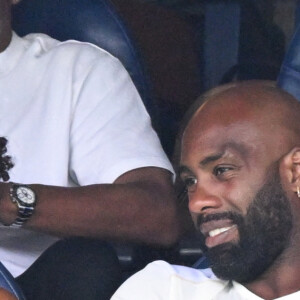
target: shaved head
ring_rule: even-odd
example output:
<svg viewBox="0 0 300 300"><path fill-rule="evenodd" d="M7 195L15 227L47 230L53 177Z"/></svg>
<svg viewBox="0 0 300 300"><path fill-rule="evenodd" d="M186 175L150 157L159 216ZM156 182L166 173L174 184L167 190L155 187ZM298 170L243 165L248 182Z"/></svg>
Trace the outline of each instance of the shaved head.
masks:
<svg viewBox="0 0 300 300"><path fill-rule="evenodd" d="M260 81L255 80L249 81L224 85L211 90L205 94L196 101L196 106L198 103L198 108L194 106L194 114L192 118L193 120L200 113L207 109L214 109L223 116L227 113L239 114L239 108L244 112L248 112L249 115L254 114L265 119L270 119L279 122L283 125L298 131L300 124L299 118L300 108L299 102L292 96L286 92L275 86L274 82L266 81ZM230 119L230 114L226 116Z"/></svg>
<svg viewBox="0 0 300 300"><path fill-rule="evenodd" d="M300 103L292 96L286 92L278 88L273 82L252 80L250 81L232 83L215 88L209 91L200 97L191 108L187 114L187 118L182 140L184 141L187 134L190 135L192 129L193 134L199 135L205 128L215 128L220 127L227 128L234 124L239 124L255 123L257 127L272 139L277 146L281 148L281 152L298 144L300 140Z"/></svg>

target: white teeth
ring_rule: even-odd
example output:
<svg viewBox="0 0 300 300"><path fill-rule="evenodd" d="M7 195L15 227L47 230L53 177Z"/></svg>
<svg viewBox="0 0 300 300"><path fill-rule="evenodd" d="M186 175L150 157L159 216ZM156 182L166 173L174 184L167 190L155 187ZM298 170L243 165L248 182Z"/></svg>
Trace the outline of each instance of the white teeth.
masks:
<svg viewBox="0 0 300 300"><path fill-rule="evenodd" d="M219 234L227 231L233 227L234 227L234 225L229 227L218 228L213 230L208 233L210 237L213 237Z"/></svg>

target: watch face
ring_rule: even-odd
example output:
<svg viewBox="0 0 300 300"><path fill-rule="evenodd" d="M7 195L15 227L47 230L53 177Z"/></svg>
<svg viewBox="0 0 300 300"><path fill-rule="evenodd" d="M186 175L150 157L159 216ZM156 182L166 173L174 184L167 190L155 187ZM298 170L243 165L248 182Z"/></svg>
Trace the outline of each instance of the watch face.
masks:
<svg viewBox="0 0 300 300"><path fill-rule="evenodd" d="M26 204L31 204L35 202L35 196L34 192L30 189L26 187L20 186L22 187L18 187L16 191L16 194L19 200L20 200Z"/></svg>

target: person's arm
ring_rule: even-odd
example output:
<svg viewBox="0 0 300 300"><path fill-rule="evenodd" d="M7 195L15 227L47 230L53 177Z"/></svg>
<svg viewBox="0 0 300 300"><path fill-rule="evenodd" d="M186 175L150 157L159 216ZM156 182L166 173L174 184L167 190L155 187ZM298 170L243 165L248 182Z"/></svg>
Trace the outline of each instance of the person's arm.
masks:
<svg viewBox="0 0 300 300"><path fill-rule="evenodd" d="M118 60L94 47L80 44L84 51L76 59L72 73L72 95L58 105L67 105L71 110L59 117L67 124L66 144L70 148L66 152L67 159L61 162L58 157L56 161L47 162L47 155L55 156L55 152L62 151L55 147L59 141L55 137L41 136L39 143L45 142L54 149L48 153L40 153L32 146L32 159L37 155L49 165L49 169L30 169L38 179L32 179L31 174L27 175L22 163L23 158L19 156L12 150L9 154L18 159L15 167L21 167L11 179L21 183L42 183L46 185L31 185L32 189L36 192L38 200L34 214L25 227L29 229L61 236L84 236L115 239L168 245L174 242L178 235L179 227L176 215L175 197L173 193L169 162L163 152L157 136L151 127L151 121L139 96L127 72ZM16 216L16 208L9 198L9 185L3 184L0 188L0 223L11 224ZM47 176L52 178L60 175L59 164L67 164L69 180L79 187L72 188L48 186ZM56 163L55 174L49 174L52 169L50 163ZM44 173L43 179L39 179L37 174ZM66 182L57 181L59 185L66 185ZM60 129L53 127L51 133ZM30 136L24 142L30 142ZM26 164L31 158L27 157Z"/></svg>
<svg viewBox="0 0 300 300"><path fill-rule="evenodd" d="M175 242L179 233L179 222L176 216L175 198L172 186L171 173L163 169L147 167L133 170L122 175L112 184L100 184L71 188L37 185L30 185L37 195L37 203L34 214L25 226L26 228L61 236L85 236L101 238L111 238L121 240L128 240L156 244L169 245ZM10 224L15 220L17 213L16 205L9 198L9 184L1 182L0 199L0 221L5 224Z"/></svg>

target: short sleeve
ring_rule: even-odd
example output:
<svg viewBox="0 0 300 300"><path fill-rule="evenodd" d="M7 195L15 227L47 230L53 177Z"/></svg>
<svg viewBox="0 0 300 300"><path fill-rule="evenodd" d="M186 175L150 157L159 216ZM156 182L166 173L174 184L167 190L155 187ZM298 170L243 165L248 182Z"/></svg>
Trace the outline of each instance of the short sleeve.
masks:
<svg viewBox="0 0 300 300"><path fill-rule="evenodd" d="M171 165L162 149L158 136L152 128L150 118L134 85L127 72L118 60L106 53L93 63L82 82L76 83L74 89L77 99L72 119L70 139L71 146L70 161L70 167L71 177L80 185L100 183L111 183L121 175L128 171L138 168L151 166L163 168L173 171Z"/></svg>

